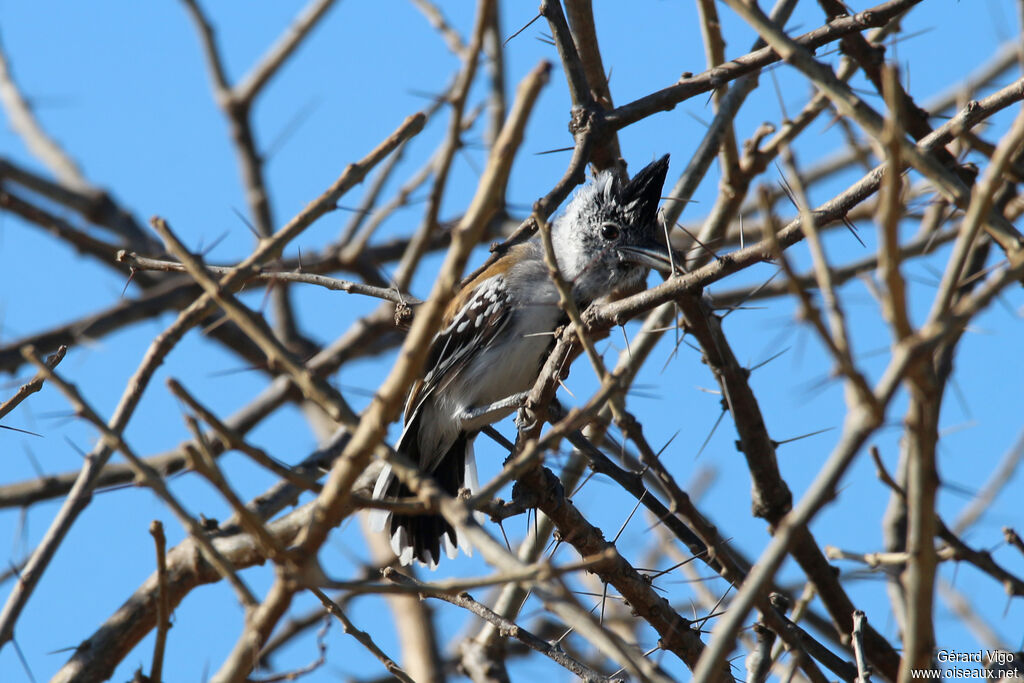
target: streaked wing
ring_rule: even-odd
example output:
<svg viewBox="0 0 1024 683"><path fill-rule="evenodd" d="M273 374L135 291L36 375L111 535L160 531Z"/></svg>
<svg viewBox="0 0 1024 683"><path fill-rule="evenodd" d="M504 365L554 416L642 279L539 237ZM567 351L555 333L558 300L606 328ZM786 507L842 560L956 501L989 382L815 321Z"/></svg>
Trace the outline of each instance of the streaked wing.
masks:
<svg viewBox="0 0 1024 683"><path fill-rule="evenodd" d="M411 420L425 399L460 373L478 352L498 338L508 324L511 314L504 277L499 273L483 280L475 287L461 295L453 302L455 308L449 323L434 338L425 366L430 369L424 378L414 386L407 401L405 413L407 423Z"/></svg>

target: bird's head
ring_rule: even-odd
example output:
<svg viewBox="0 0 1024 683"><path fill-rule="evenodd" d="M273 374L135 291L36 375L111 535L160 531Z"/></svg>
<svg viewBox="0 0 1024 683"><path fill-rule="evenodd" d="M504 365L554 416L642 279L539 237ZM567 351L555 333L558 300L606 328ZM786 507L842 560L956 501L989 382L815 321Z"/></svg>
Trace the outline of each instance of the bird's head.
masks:
<svg viewBox="0 0 1024 683"><path fill-rule="evenodd" d="M666 155L642 169L624 186L609 172L602 172L589 184L580 189L572 199L565 213L552 227L552 241L561 274L573 286L576 299L584 304L615 292L639 286L650 268L669 271L671 267L668 252L656 239L658 228L658 206L670 158Z"/></svg>

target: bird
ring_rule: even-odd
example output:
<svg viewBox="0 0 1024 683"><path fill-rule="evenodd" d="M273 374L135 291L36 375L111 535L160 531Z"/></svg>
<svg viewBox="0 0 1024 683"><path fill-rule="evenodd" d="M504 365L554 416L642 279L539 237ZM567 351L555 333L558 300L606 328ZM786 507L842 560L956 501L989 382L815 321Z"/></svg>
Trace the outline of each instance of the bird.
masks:
<svg viewBox="0 0 1024 683"><path fill-rule="evenodd" d="M514 246L463 285L446 310L442 324L429 349L424 376L412 385L404 409L404 427L394 449L415 463L449 495L478 487L473 447L474 436L485 427L511 414L521 405L537 377L553 343L553 332L568 319L559 305L558 291L550 276L539 236ZM552 223L551 240L559 271L580 310L595 300L642 286L651 267L670 271L672 262L666 248L657 242L658 206L670 159L667 154L644 168L626 183L609 171L602 171L574 194L563 215ZM458 546L471 553L468 544L442 516L432 514L408 515L375 508L370 514L370 529L389 534L391 547L403 566L415 561L434 570L443 547L448 558L456 557ZM372 498L386 501L413 495L386 464L376 482Z"/></svg>

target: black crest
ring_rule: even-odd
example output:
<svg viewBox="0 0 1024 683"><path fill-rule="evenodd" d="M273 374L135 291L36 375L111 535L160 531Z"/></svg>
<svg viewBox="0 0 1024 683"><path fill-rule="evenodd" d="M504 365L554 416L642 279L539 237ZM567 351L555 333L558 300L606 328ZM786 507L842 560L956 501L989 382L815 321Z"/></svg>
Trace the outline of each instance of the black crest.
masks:
<svg viewBox="0 0 1024 683"><path fill-rule="evenodd" d="M648 226L654 224L656 217L662 190L666 179L670 156L666 154L659 159L649 164L638 172L620 191L620 201L630 215L634 225Z"/></svg>

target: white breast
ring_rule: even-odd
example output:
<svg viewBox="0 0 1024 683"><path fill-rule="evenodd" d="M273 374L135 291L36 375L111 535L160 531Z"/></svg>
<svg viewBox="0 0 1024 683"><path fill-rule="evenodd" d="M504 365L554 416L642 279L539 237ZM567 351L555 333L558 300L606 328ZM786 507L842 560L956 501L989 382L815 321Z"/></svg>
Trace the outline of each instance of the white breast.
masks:
<svg viewBox="0 0 1024 683"><path fill-rule="evenodd" d="M481 354L454 381L447 398L452 402L450 414L489 405L531 388L536 379L545 354L552 342L552 335L563 315L558 305L558 295L539 253L529 253L530 258L522 259L504 275L508 291L515 294L511 299L513 316L500 338L493 341L487 353ZM486 424L460 425L464 431L476 431Z"/></svg>
<svg viewBox="0 0 1024 683"><path fill-rule="evenodd" d="M421 407L419 442L421 452L443 455L461 432L475 432L487 425L512 413L514 406L468 423L459 417L469 412L482 409L530 389L535 381L547 350L553 341L552 334L563 315L558 305L558 293L548 275L539 244L527 243L521 247L524 255L495 282L503 287L502 305L509 306L509 319L499 336L491 340L456 373L449 374Z"/></svg>

